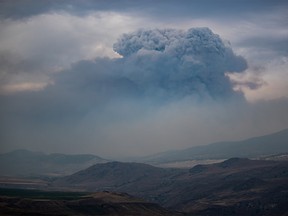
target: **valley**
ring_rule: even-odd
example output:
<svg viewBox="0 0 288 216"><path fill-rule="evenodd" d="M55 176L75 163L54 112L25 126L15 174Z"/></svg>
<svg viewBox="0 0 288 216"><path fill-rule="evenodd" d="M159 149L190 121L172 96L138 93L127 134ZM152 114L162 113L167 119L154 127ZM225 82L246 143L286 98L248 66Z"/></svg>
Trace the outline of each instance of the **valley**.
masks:
<svg viewBox="0 0 288 216"><path fill-rule="evenodd" d="M98 215L94 211L102 215L197 215L201 216L208 215L280 215L286 215L288 211L287 205L288 197L288 161L256 160L241 158L232 158L219 163L198 165L188 169L162 168L140 163L111 162L94 165L71 175L43 180L14 179L11 184L4 184L2 179L0 195L4 213L11 211L23 213L28 206L40 206L41 210L56 205L59 211L51 212L47 215L57 215L63 211L70 215ZM95 199L99 194L107 194L103 199L109 203L109 210L99 208L99 202L103 204L103 200ZM122 196L133 197L133 205L126 200L123 205ZM40 210L29 208L30 213L41 215ZM135 204L134 199L141 200L141 204ZM78 209L90 209L88 213ZM29 193L24 192L26 188L31 188ZM111 205L111 196L114 197Z"/></svg>
<svg viewBox="0 0 288 216"><path fill-rule="evenodd" d="M0 155L1 166L0 187L0 197L1 215L120 215L180 215L213 216L217 215L274 216L284 216L288 214L288 164L285 141L288 133L284 131L263 137L258 137L230 144L231 150L221 150L223 143L197 147L182 151L163 153L127 162L112 161L93 155L77 155L49 154L20 150ZM250 158L241 157L247 150L250 146ZM263 143L263 148L260 152L255 150ZM217 156L217 151L223 153L221 158ZM235 151L242 146L242 151ZM228 152L232 157L226 157ZM175 156L172 161L171 155Z"/></svg>

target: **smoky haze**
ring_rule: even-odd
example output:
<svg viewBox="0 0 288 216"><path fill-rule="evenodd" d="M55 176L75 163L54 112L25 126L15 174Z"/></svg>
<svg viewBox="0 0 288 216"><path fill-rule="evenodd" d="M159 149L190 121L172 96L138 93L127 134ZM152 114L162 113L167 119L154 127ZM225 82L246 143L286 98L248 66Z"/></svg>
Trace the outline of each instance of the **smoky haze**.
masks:
<svg viewBox="0 0 288 216"><path fill-rule="evenodd" d="M172 149L179 149L218 141L243 139L251 136L258 135L285 127L288 121L282 114L287 103L281 100L274 103L251 104L247 103L242 93L234 91L233 84L227 74L232 73L243 73L248 66L244 58L234 53L231 46L208 28L192 28L187 30L165 29L143 29L122 35L113 46L114 50L122 57L118 58L97 58L93 60L84 60L74 64L70 68L53 75L53 83L41 91L20 93L1 97L2 135L4 143L3 150L9 150L17 148L25 148L51 152L80 153L92 153L109 157L139 156Z"/></svg>

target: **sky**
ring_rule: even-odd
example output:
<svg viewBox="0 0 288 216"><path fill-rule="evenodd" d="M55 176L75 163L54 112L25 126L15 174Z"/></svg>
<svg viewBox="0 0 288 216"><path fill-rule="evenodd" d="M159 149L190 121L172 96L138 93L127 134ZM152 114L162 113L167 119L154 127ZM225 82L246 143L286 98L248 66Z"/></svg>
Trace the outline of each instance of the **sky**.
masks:
<svg viewBox="0 0 288 216"><path fill-rule="evenodd" d="M288 128L288 2L283 0L244 0L240 1L222 0L162 0L154 1L134 0L110 1L100 0L0 0L0 153L18 149L27 149L46 152L57 152L73 154L88 153L110 158L118 158L130 156L142 156L165 151L179 149L221 141L239 140L271 133Z"/></svg>

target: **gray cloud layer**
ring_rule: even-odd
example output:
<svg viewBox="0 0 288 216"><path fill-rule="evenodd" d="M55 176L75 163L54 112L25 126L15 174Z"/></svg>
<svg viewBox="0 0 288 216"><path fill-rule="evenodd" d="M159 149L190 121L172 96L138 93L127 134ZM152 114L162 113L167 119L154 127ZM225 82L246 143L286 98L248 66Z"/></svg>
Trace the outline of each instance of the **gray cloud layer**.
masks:
<svg viewBox="0 0 288 216"><path fill-rule="evenodd" d="M23 0L19 1L15 0L4 0L0 2L0 13L3 18L10 18L19 19L37 15L44 13L48 13L52 11L66 11L78 15L84 15L92 11L106 11L108 10L113 11L128 12L143 11L148 12L150 16L159 17L159 10L155 10L155 8L161 8L161 16L165 16L167 18L171 17L171 13L175 15L190 16L192 11L195 17L204 16L202 15L212 16L219 15L224 17L223 12L228 15L233 15L237 16L244 13L256 13L260 11L268 11L272 8L285 5L287 6L287 1L283 0L276 0L272 1L268 0L244 0L240 1L220 0L215 1L207 0L196 0L192 1L188 0L182 0L180 2L173 0L161 0L155 1L151 0L141 1L121 0L123 1L111 0L107 1L103 0L84 0L80 1L76 0L63 0L59 1L51 0L40 1L30 0ZM237 10L230 10L230 8L237 8Z"/></svg>

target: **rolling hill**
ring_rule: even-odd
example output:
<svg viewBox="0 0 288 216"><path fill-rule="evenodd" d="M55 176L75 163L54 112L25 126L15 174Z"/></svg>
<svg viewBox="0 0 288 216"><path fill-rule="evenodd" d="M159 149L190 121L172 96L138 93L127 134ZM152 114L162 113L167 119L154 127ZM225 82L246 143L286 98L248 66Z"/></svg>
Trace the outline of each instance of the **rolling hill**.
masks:
<svg viewBox="0 0 288 216"><path fill-rule="evenodd" d="M220 163L205 165L198 165L189 169L169 169L159 168L144 164L136 163L123 163L115 162L95 165L89 168L69 176L63 177L55 181L52 185L57 188L91 191L98 191L107 190L121 192L126 192L134 196L142 198L150 202L157 203L166 208L171 209L193 215L258 215L284 215L288 213L288 208L286 204L288 201L288 161L271 161L253 160L241 158L232 158Z"/></svg>
<svg viewBox="0 0 288 216"><path fill-rule="evenodd" d="M150 191L156 189L161 184L166 181L168 182L176 176L186 171L175 169L166 169L160 168L145 164L139 163L107 162L109 163L97 164L92 166L86 169L71 175L57 179L54 183L54 186L64 187L68 186L69 187L82 189L85 188L85 190L90 191L114 190L122 192L132 193L137 191L138 192L133 194L136 195L146 191Z"/></svg>

